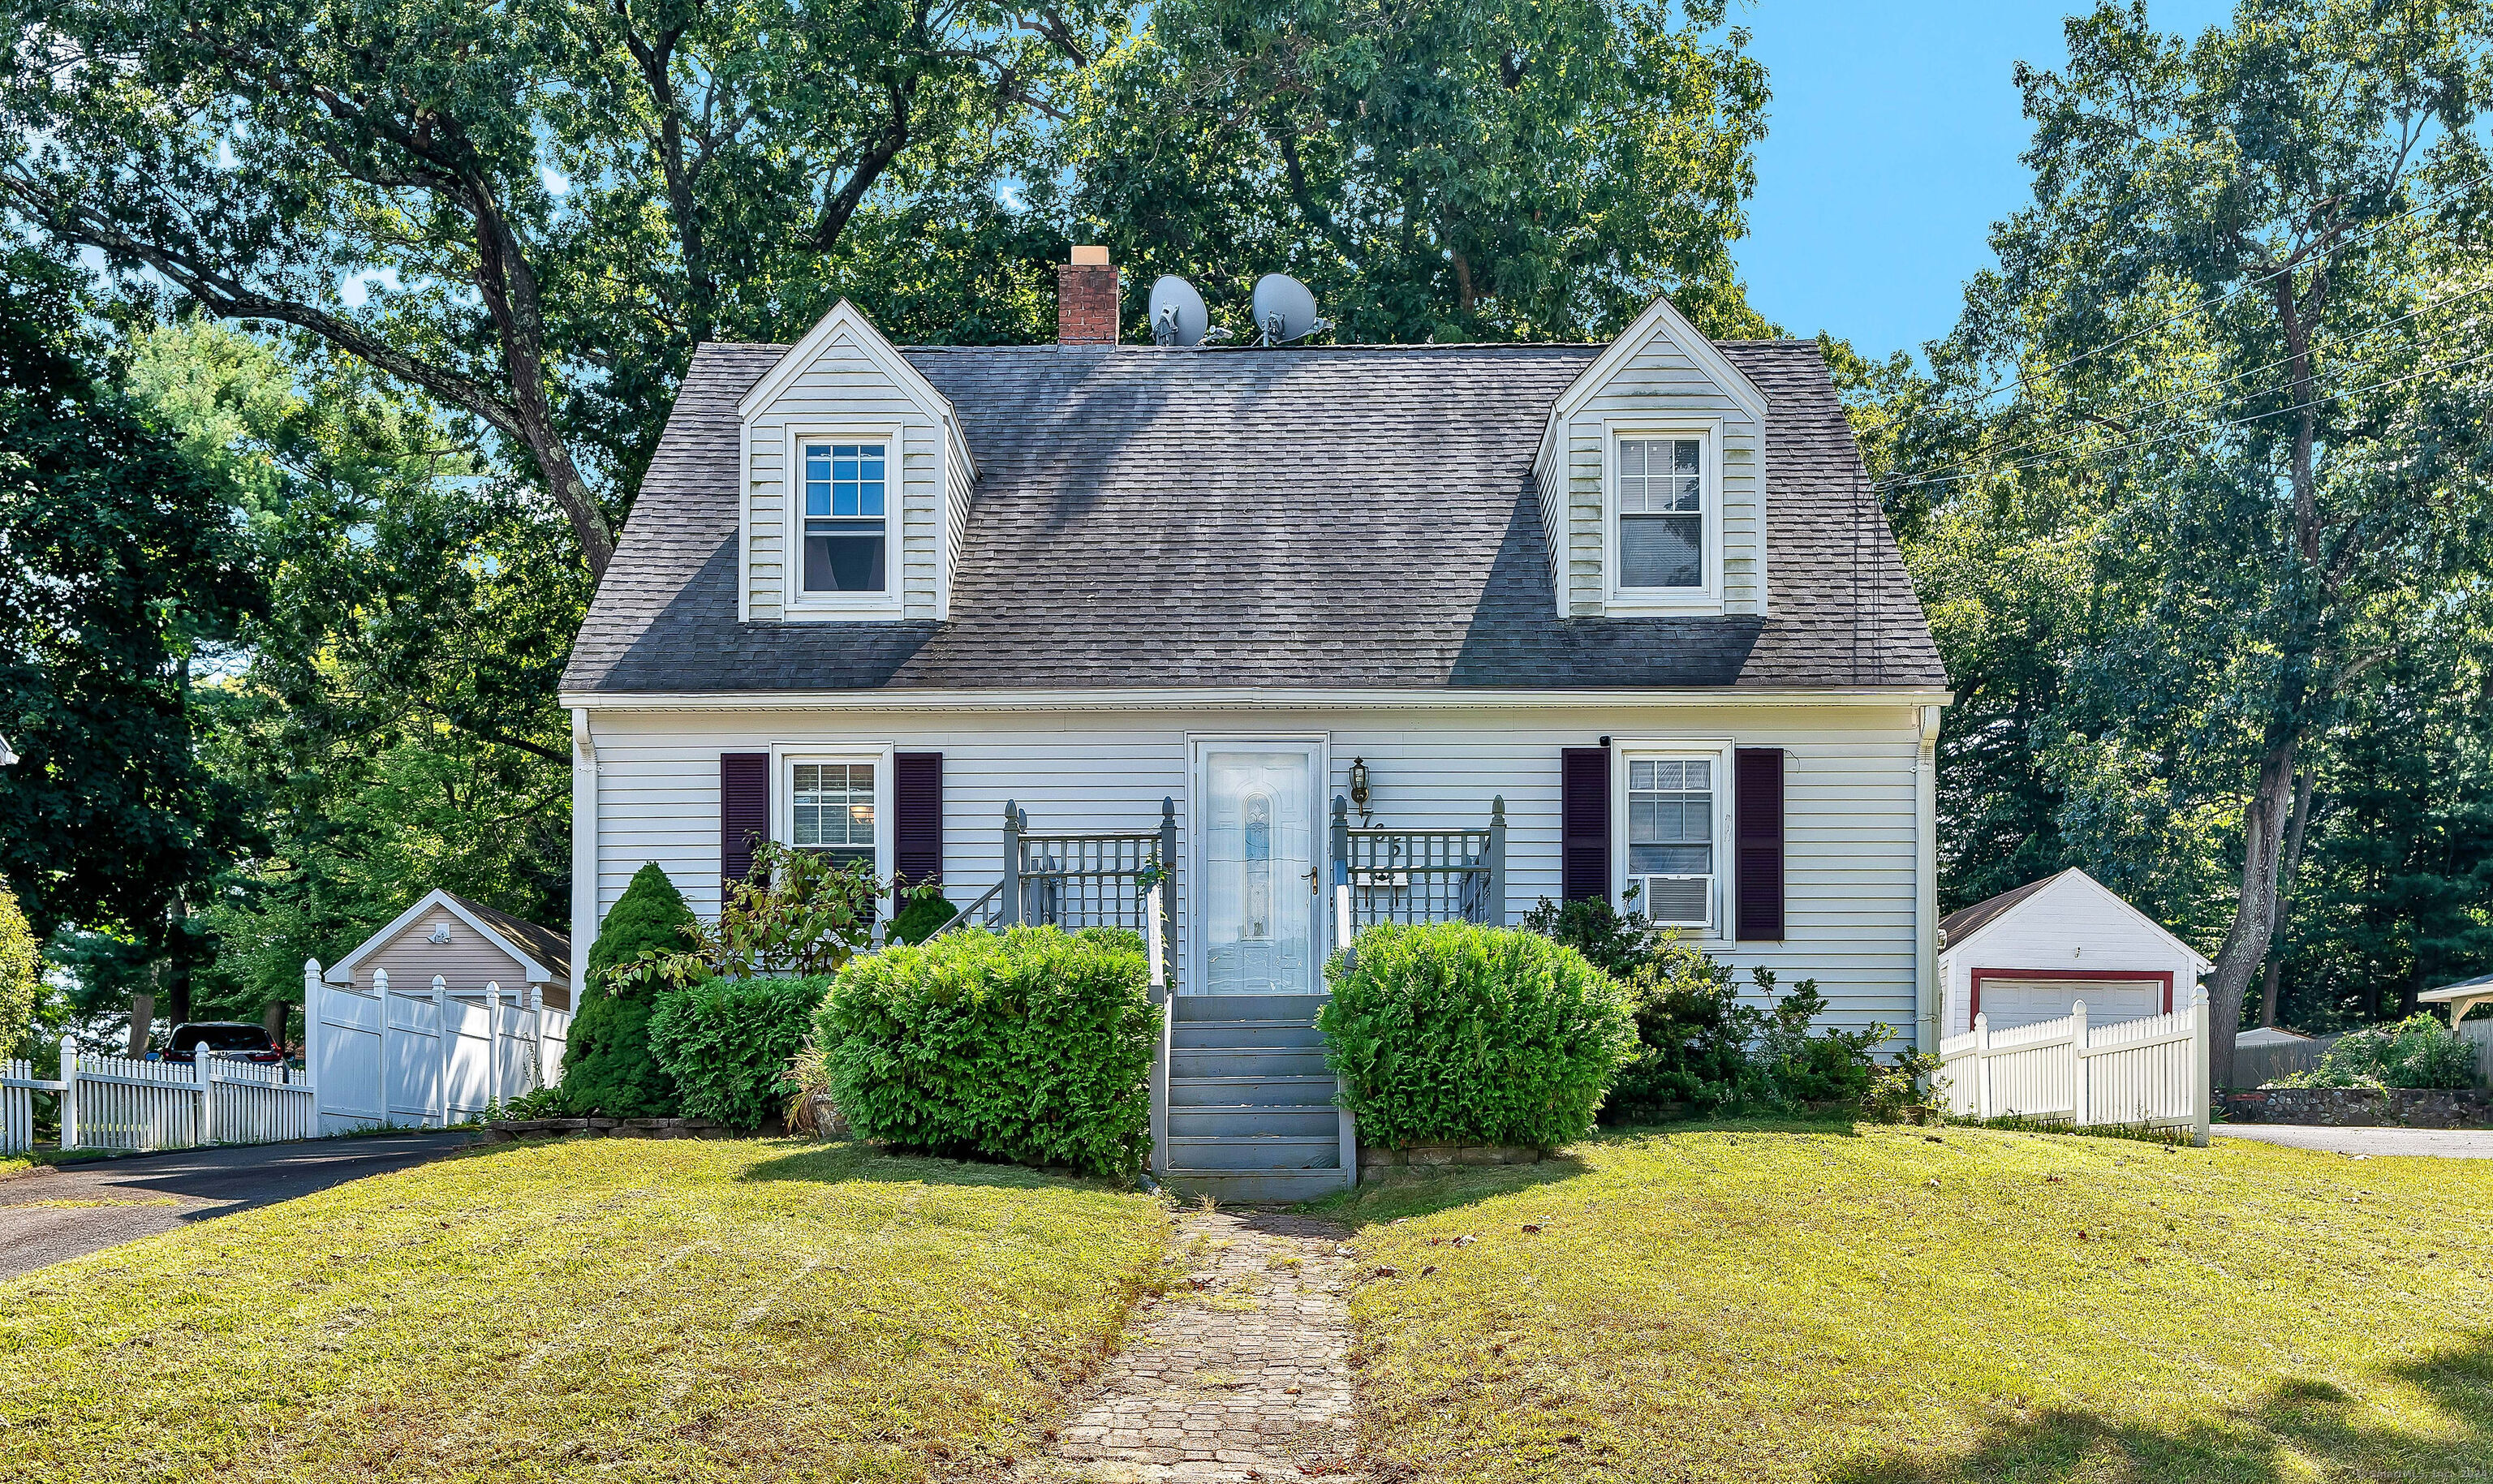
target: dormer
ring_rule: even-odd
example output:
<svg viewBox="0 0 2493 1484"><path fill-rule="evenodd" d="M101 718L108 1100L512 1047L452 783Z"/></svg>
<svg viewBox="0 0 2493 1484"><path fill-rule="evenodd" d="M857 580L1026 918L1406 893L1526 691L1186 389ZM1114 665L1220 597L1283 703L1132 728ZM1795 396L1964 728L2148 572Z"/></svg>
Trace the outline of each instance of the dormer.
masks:
<svg viewBox="0 0 2493 1484"><path fill-rule="evenodd" d="M1764 490L1767 402L1759 389L1665 299L1659 299L1560 396L1548 417L1535 465L1560 618L1757 614L1767 611Z"/></svg>
<svg viewBox="0 0 2493 1484"><path fill-rule="evenodd" d="M946 619L976 467L953 407L853 305L843 299L757 382L738 403L742 491L740 620L752 622Z"/></svg>

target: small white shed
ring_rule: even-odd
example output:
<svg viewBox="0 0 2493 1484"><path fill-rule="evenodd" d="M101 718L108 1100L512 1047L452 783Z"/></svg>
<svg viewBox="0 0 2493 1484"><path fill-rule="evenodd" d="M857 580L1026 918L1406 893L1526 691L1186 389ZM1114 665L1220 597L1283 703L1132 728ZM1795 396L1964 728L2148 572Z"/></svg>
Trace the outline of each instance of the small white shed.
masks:
<svg viewBox="0 0 2493 1484"><path fill-rule="evenodd" d="M2200 977L2212 970L2212 963L2082 871L2073 868L1954 912L1941 921L1938 964L1943 995L1944 1036L1968 1033L1978 1012L1995 1031L2064 1017L2079 999L2087 1004L2090 1023L2098 1025L2168 1013L2186 1004Z"/></svg>

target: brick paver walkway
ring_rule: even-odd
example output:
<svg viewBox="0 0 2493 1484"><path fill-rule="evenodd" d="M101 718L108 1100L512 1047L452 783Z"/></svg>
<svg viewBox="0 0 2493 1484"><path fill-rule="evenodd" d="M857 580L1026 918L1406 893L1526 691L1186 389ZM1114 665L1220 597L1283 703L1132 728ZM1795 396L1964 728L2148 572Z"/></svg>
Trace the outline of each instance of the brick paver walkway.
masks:
<svg viewBox="0 0 2493 1484"><path fill-rule="evenodd" d="M1097 1392L1055 1439L1050 1459L1024 1472L1027 1479L1228 1484L1326 1477L1334 1484L1352 1484L1352 1411L1341 1228L1287 1214L1253 1210L1194 1211L1183 1218L1178 1244L1197 1260L1189 1280L1139 1316L1122 1350L1103 1369Z"/></svg>

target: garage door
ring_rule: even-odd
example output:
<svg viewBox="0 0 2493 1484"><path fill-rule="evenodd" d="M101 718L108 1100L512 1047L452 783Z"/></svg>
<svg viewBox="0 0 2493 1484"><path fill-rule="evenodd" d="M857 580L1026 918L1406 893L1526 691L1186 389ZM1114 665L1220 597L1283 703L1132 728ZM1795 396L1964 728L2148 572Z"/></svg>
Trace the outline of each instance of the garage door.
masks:
<svg viewBox="0 0 2493 1484"><path fill-rule="evenodd" d="M2116 980L2070 977L1995 977L1987 973L1980 976L1977 1007L1995 1031L2069 1016L2076 1001L2085 1000L2090 1025L2164 1014L2165 986L2161 980Z"/></svg>

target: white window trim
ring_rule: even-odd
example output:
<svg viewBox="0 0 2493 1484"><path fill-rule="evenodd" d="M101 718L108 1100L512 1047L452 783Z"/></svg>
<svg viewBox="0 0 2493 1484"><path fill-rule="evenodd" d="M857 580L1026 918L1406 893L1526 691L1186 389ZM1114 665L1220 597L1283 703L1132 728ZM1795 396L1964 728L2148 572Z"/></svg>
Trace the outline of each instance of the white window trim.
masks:
<svg viewBox="0 0 2493 1484"><path fill-rule="evenodd" d="M1611 897L1627 910L1621 897L1630 881L1628 827L1629 759L1706 759L1713 762L1714 821L1713 875L1708 925L1700 929L1681 928L1682 940L1703 947L1727 947L1731 942L1727 915L1732 859L1733 793L1731 770L1735 746L1729 739L1615 739L1611 751ZM1641 916L1640 902L1634 910Z"/></svg>
<svg viewBox="0 0 2493 1484"><path fill-rule="evenodd" d="M892 769L896 744L771 744L770 832L773 841L793 846L794 770L798 763L872 763L875 767L875 874L878 881L888 879L892 870Z"/></svg>
<svg viewBox="0 0 2493 1484"><path fill-rule="evenodd" d="M1723 423L1719 419L1606 418L1602 420L1603 551L1605 612L1611 616L1722 613L1725 600L1724 544ZM1684 588L1633 588L1620 585L1618 463L1618 445L1624 438L1699 438L1703 499L1705 586Z"/></svg>
<svg viewBox="0 0 2493 1484"><path fill-rule="evenodd" d="M782 476L784 522L782 613L800 618L899 617L903 610L904 520L906 502L906 423L840 423L828 424L789 424L784 430ZM875 594L810 593L803 586L804 514L801 447L805 442L881 442L886 446L886 491L885 519L886 547L886 590Z"/></svg>

